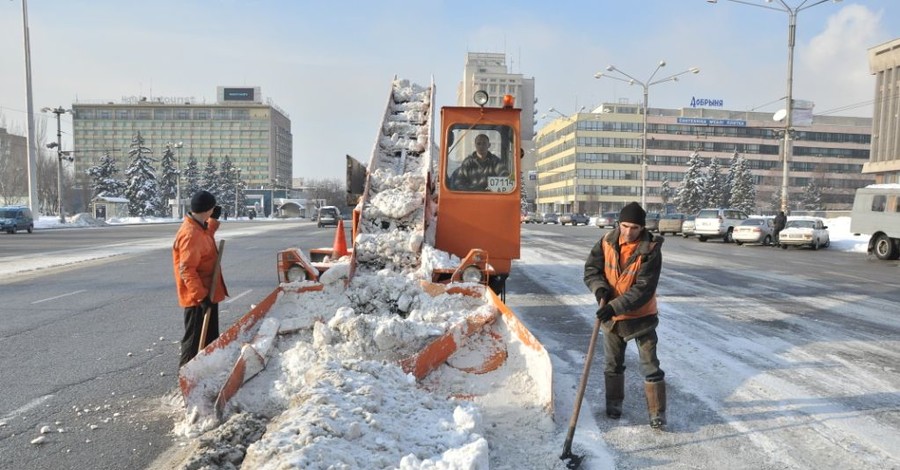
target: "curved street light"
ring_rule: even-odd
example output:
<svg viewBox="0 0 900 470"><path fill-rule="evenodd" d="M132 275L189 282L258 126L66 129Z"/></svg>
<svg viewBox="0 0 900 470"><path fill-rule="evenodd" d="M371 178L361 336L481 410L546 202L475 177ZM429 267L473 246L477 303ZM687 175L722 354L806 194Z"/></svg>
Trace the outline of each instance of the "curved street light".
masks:
<svg viewBox="0 0 900 470"><path fill-rule="evenodd" d="M686 70L680 72L654 81L653 79L662 67L666 67L666 62L662 59L656 67L652 74L644 81L639 80L613 65L606 66L606 71L612 73L618 73L627 78L623 78L615 75L599 72L594 75L595 79L607 78L625 82L631 85L638 85L642 87L643 91L643 119L642 138L641 169L641 206L647 211L646 198L646 178L647 136L648 104L649 88L654 85L665 82L672 81L677 81L679 76L690 73L695 74L699 73L700 69L696 67L692 67Z"/></svg>
<svg viewBox="0 0 900 470"><path fill-rule="evenodd" d="M786 111L784 122L782 153L783 165L781 195L781 210L787 213L789 204L788 191L788 168L792 150L791 135L793 131L792 126L792 116L793 100L792 93L793 71L793 62L797 16L799 12L829 1L837 3L842 0L820 0L807 4L807 0L803 0L797 7L792 7L783 0L777 0L777 5L772 5L773 0L766 0L768 4L758 4L742 0L726 0L733 2L766 9L785 12L789 15L787 80ZM718 0L707 0L708 3L716 4Z"/></svg>

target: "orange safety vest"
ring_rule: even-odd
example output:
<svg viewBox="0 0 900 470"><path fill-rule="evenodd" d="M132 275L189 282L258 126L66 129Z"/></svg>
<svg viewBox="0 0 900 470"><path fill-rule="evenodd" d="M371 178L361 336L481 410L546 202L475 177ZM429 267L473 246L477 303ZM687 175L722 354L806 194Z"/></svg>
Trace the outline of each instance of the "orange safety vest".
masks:
<svg viewBox="0 0 900 470"><path fill-rule="evenodd" d="M640 241L620 246L620 254L604 236L602 243L604 255L604 272L606 279L612 290L611 299L621 296L635 284L644 256L636 255L635 251L640 244ZM655 292L649 301L635 310L623 313L612 317L614 321L633 319L658 314ZM656 243L652 241L649 245L651 250L655 248Z"/></svg>

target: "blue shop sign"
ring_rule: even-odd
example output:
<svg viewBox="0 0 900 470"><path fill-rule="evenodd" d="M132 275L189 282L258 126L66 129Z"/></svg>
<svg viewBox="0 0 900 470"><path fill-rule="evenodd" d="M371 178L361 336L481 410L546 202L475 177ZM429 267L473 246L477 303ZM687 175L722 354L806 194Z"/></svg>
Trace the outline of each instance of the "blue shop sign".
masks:
<svg viewBox="0 0 900 470"><path fill-rule="evenodd" d="M695 118L680 117L676 119L678 124L698 125L705 126L721 126L742 127L746 127L746 121L742 120L726 119Z"/></svg>

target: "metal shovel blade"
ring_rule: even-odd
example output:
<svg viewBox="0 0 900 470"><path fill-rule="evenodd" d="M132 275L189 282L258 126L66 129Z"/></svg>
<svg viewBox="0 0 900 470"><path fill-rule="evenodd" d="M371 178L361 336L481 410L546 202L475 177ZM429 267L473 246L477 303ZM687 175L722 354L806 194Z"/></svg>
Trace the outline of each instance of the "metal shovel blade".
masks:
<svg viewBox="0 0 900 470"><path fill-rule="evenodd" d="M561 460L565 460L567 462L565 464L567 469L579 469L584 458L584 455L580 456L573 454L570 450L566 450L560 457Z"/></svg>

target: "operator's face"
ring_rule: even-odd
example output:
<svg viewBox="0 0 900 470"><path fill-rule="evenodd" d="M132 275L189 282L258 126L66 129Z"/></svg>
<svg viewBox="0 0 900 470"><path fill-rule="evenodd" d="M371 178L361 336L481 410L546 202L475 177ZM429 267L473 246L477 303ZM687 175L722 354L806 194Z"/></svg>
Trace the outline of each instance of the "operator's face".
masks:
<svg viewBox="0 0 900 470"><path fill-rule="evenodd" d="M475 139L475 144L476 152L479 156L483 157L487 155L490 144L489 139L486 137L480 136Z"/></svg>
<svg viewBox="0 0 900 470"><path fill-rule="evenodd" d="M635 241L638 237L643 226L633 223L629 222L622 222L619 224L620 234L620 242L629 243Z"/></svg>

